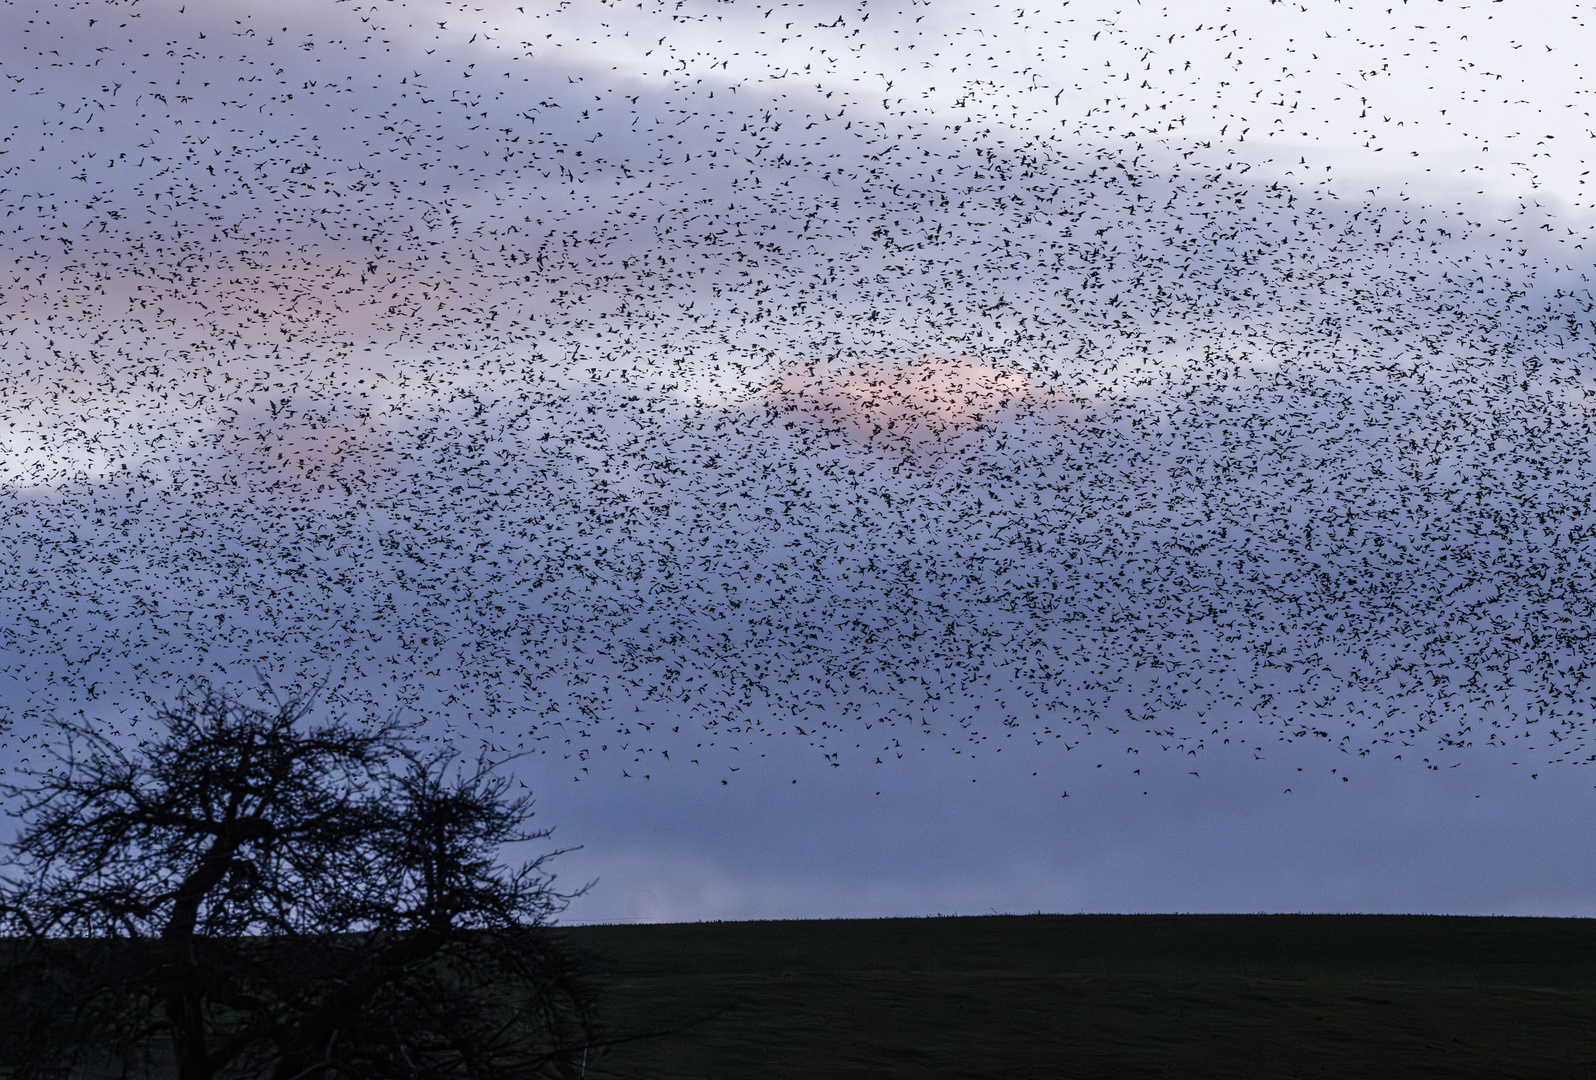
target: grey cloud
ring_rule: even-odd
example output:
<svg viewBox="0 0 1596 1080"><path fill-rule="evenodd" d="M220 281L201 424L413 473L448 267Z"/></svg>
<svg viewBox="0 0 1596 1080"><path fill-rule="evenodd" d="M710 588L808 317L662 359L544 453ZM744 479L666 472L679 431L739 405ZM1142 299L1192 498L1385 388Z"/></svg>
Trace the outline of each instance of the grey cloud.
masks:
<svg viewBox="0 0 1596 1080"><path fill-rule="evenodd" d="M20 731L49 710L131 714L196 673L237 680L255 666L284 686L326 676L330 701L381 712L395 705L551 761L546 778L687 775L693 756L720 779L751 753L853 772L909 741L960 756L1028 742L1172 760L1305 742L1334 762L1523 751L1518 760L1588 760L1589 566L1588 285L1529 205L1505 221L1411 196L1349 201L1324 184L1262 179L1238 155L1039 133L1043 94L996 81L898 104L818 58L915 27L908 14L823 29L710 82L710 24L533 9L542 35L507 33L503 4L472 23L447 10L308 6L269 10L103 4L65 15L11 8L12 20L104 17L104 25L32 27L9 91L13 144L0 165L6 247L0 544L15 570L0 590L0 716ZM860 437L858 372L892 381L927 357L962 357L1027 389L1023 404L970 416L909 395L903 420L934 435L935 454ZM668 39L659 75L621 68L638 46L603 44L624 26ZM742 4L725 13L749 42L767 20Z"/></svg>

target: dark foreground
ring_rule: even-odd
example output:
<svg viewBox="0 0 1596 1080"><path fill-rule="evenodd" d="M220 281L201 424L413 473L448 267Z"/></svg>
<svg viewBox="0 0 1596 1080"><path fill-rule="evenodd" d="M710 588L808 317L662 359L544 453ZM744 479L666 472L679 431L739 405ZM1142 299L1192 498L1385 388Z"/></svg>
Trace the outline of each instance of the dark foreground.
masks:
<svg viewBox="0 0 1596 1080"><path fill-rule="evenodd" d="M1375 1077L1444 1076L1596 1078L1596 920L1378 916L1022 916L584 927L567 930L574 942L607 956L609 1023L622 1032L674 1027L714 1013L683 1033L625 1043L588 1067L587 1076L715 1080L921 1077Z"/></svg>

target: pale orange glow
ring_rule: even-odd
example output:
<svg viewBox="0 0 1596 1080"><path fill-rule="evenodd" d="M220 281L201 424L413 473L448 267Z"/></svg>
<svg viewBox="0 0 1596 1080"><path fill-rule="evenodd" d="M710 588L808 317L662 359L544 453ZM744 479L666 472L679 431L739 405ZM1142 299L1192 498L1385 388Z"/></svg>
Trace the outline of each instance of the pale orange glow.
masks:
<svg viewBox="0 0 1596 1080"><path fill-rule="evenodd" d="M828 372L806 367L791 367L775 380L768 397L779 409L801 413L874 448L918 451L946 448L988 425L1012 417L1040 396L1039 387L1023 374L995 368L968 356L925 356L903 366L867 362Z"/></svg>
<svg viewBox="0 0 1596 1080"><path fill-rule="evenodd" d="M283 483L304 493L369 491L398 470L400 462L387 431L369 421L353 427L335 422L317 422L300 419L275 424L258 420L253 424L223 424L220 447L233 467L241 469L249 489L271 488Z"/></svg>
<svg viewBox="0 0 1596 1080"><path fill-rule="evenodd" d="M356 433L348 429L278 429L262 448L268 469L279 469L294 475L304 484L341 482L346 484L366 486L375 481L379 465L376 459L386 456L366 443L370 433Z"/></svg>

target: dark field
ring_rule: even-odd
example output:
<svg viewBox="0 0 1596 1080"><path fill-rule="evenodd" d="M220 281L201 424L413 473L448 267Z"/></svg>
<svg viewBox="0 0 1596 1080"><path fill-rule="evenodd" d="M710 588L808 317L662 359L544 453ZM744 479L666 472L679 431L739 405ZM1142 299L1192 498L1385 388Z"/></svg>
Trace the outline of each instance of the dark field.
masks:
<svg viewBox="0 0 1596 1080"><path fill-rule="evenodd" d="M714 1078L1039 1077L1596 1077L1596 920L1379 916L1021 916L583 927L566 930L573 941L606 957L609 1027L623 1032L675 1026L717 1012L683 1033L625 1043L588 1067L588 1077Z"/></svg>

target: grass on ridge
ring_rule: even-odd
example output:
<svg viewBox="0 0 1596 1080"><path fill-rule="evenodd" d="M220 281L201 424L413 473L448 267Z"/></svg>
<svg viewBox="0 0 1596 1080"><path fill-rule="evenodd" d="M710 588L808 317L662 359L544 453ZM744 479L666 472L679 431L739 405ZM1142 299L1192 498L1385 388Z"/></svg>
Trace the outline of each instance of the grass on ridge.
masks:
<svg viewBox="0 0 1596 1080"><path fill-rule="evenodd" d="M606 958L608 1026L622 1032L674 1027L714 1014L679 1034L625 1043L587 1067L592 1080L629 1076L674 1080L948 1077L1335 1077L1455 1076L1596 1078L1596 920L1393 916L1015 916L580 927L563 932Z"/></svg>

